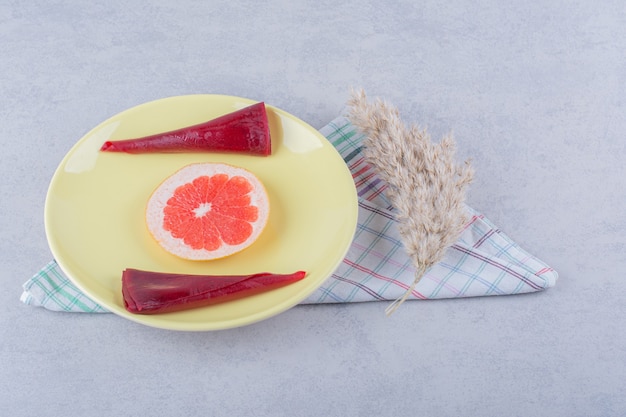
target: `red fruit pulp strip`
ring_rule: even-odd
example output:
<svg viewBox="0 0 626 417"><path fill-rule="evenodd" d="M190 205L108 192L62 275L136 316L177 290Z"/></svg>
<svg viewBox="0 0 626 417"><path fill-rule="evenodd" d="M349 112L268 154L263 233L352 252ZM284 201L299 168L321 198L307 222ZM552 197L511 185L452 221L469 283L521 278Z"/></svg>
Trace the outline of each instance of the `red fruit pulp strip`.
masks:
<svg viewBox="0 0 626 417"><path fill-rule="evenodd" d="M223 152L244 153L254 155L266 156L271 154L271 138L266 109L263 101L203 123L175 130L134 139L128 139L105 142L99 150L109 152L122 152L134 154L143 153L213 152Z"/></svg>
<svg viewBox="0 0 626 417"><path fill-rule="evenodd" d="M303 279L306 274L303 270L290 274L259 273L250 275L235 275L223 276L176 274L145 271L127 268L122 273L122 291L125 307L129 312L139 314L156 314L190 309L230 301L275 289Z"/></svg>

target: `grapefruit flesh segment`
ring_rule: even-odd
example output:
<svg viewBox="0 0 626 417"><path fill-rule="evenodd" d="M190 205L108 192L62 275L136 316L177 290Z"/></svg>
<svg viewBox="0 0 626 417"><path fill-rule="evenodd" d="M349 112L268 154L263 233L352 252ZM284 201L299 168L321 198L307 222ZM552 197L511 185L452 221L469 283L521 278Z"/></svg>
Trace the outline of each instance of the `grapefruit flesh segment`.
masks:
<svg viewBox="0 0 626 417"><path fill-rule="evenodd" d="M125 307L127 311L137 314L155 314L185 310L221 303L254 295L288 285L304 278L306 274L303 270L288 274L259 273L248 275L194 275L153 272L134 269L124 269L122 276L122 293Z"/></svg>
<svg viewBox="0 0 626 417"><path fill-rule="evenodd" d="M134 154L145 153L207 152L227 152L266 156L271 155L271 137L266 108L263 101L208 121L179 129L138 138L106 141L99 150L109 152L122 152Z"/></svg>
<svg viewBox="0 0 626 417"><path fill-rule="evenodd" d="M153 193L148 202L146 210L146 223L151 234L164 249L173 254L182 258L194 260L209 260L225 257L240 251L251 245L258 238L265 227L269 216L269 199L261 182L255 175L245 169L224 164L206 163L199 163L186 166L165 180Z"/></svg>

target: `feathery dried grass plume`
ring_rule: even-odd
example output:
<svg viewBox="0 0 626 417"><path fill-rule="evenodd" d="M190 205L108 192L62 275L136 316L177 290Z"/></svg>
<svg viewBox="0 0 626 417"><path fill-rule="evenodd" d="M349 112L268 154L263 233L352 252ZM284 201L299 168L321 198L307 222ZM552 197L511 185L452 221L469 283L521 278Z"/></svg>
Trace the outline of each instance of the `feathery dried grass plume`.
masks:
<svg viewBox="0 0 626 417"><path fill-rule="evenodd" d="M364 90L353 91L348 104L349 109L348 118L365 136L363 149L365 159L388 185L387 195L397 211L398 229L405 249L416 269L414 280L404 295L393 302L386 310L387 315L392 314L410 295L419 281L430 268L442 259L447 248L457 240L468 220L464 204L466 191L473 178L473 170L468 161L459 165L455 161L456 144L451 136L445 136L440 143L433 143L428 133L414 125L406 126L402 121L396 108L380 100L368 104Z"/></svg>

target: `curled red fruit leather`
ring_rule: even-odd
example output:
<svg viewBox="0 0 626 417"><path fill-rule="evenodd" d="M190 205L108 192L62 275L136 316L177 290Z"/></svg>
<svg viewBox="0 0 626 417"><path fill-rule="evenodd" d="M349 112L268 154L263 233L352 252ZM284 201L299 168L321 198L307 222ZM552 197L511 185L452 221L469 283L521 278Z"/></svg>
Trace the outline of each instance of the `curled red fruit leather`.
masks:
<svg viewBox="0 0 626 417"><path fill-rule="evenodd" d="M271 138L266 109L264 102L260 102L203 123L149 136L105 142L99 150L109 152L122 152L134 154L145 153L217 152L227 152L266 156L271 155Z"/></svg>
<svg viewBox="0 0 626 417"><path fill-rule="evenodd" d="M123 271L122 278L122 293L125 307L129 312L139 314L156 314L190 309L220 303L237 299L272 290L303 279L306 274L303 270L290 274L259 273L250 275L196 275L153 272L128 268Z"/></svg>

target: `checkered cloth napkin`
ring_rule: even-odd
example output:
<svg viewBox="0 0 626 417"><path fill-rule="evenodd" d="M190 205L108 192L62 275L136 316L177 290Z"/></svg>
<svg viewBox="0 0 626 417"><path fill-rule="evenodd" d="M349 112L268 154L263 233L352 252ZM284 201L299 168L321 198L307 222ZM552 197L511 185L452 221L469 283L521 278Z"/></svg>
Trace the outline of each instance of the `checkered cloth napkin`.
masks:
<svg viewBox="0 0 626 417"><path fill-rule="evenodd" d="M303 304L336 303L394 300L404 295L413 280L414 268L403 248L394 218L394 210L384 192L386 185L364 160L361 152L363 136L344 116L340 116L320 130L342 155L352 174L357 188L359 212L357 230L346 257L335 271ZM443 260L431 268L412 291L409 299L432 299L515 294L539 291L554 286L558 276L553 269L524 250L481 214L468 207L470 220L457 242L448 249ZM108 312L80 292L63 273L54 259L24 284L21 301L27 304L57 311L86 312Z"/></svg>

